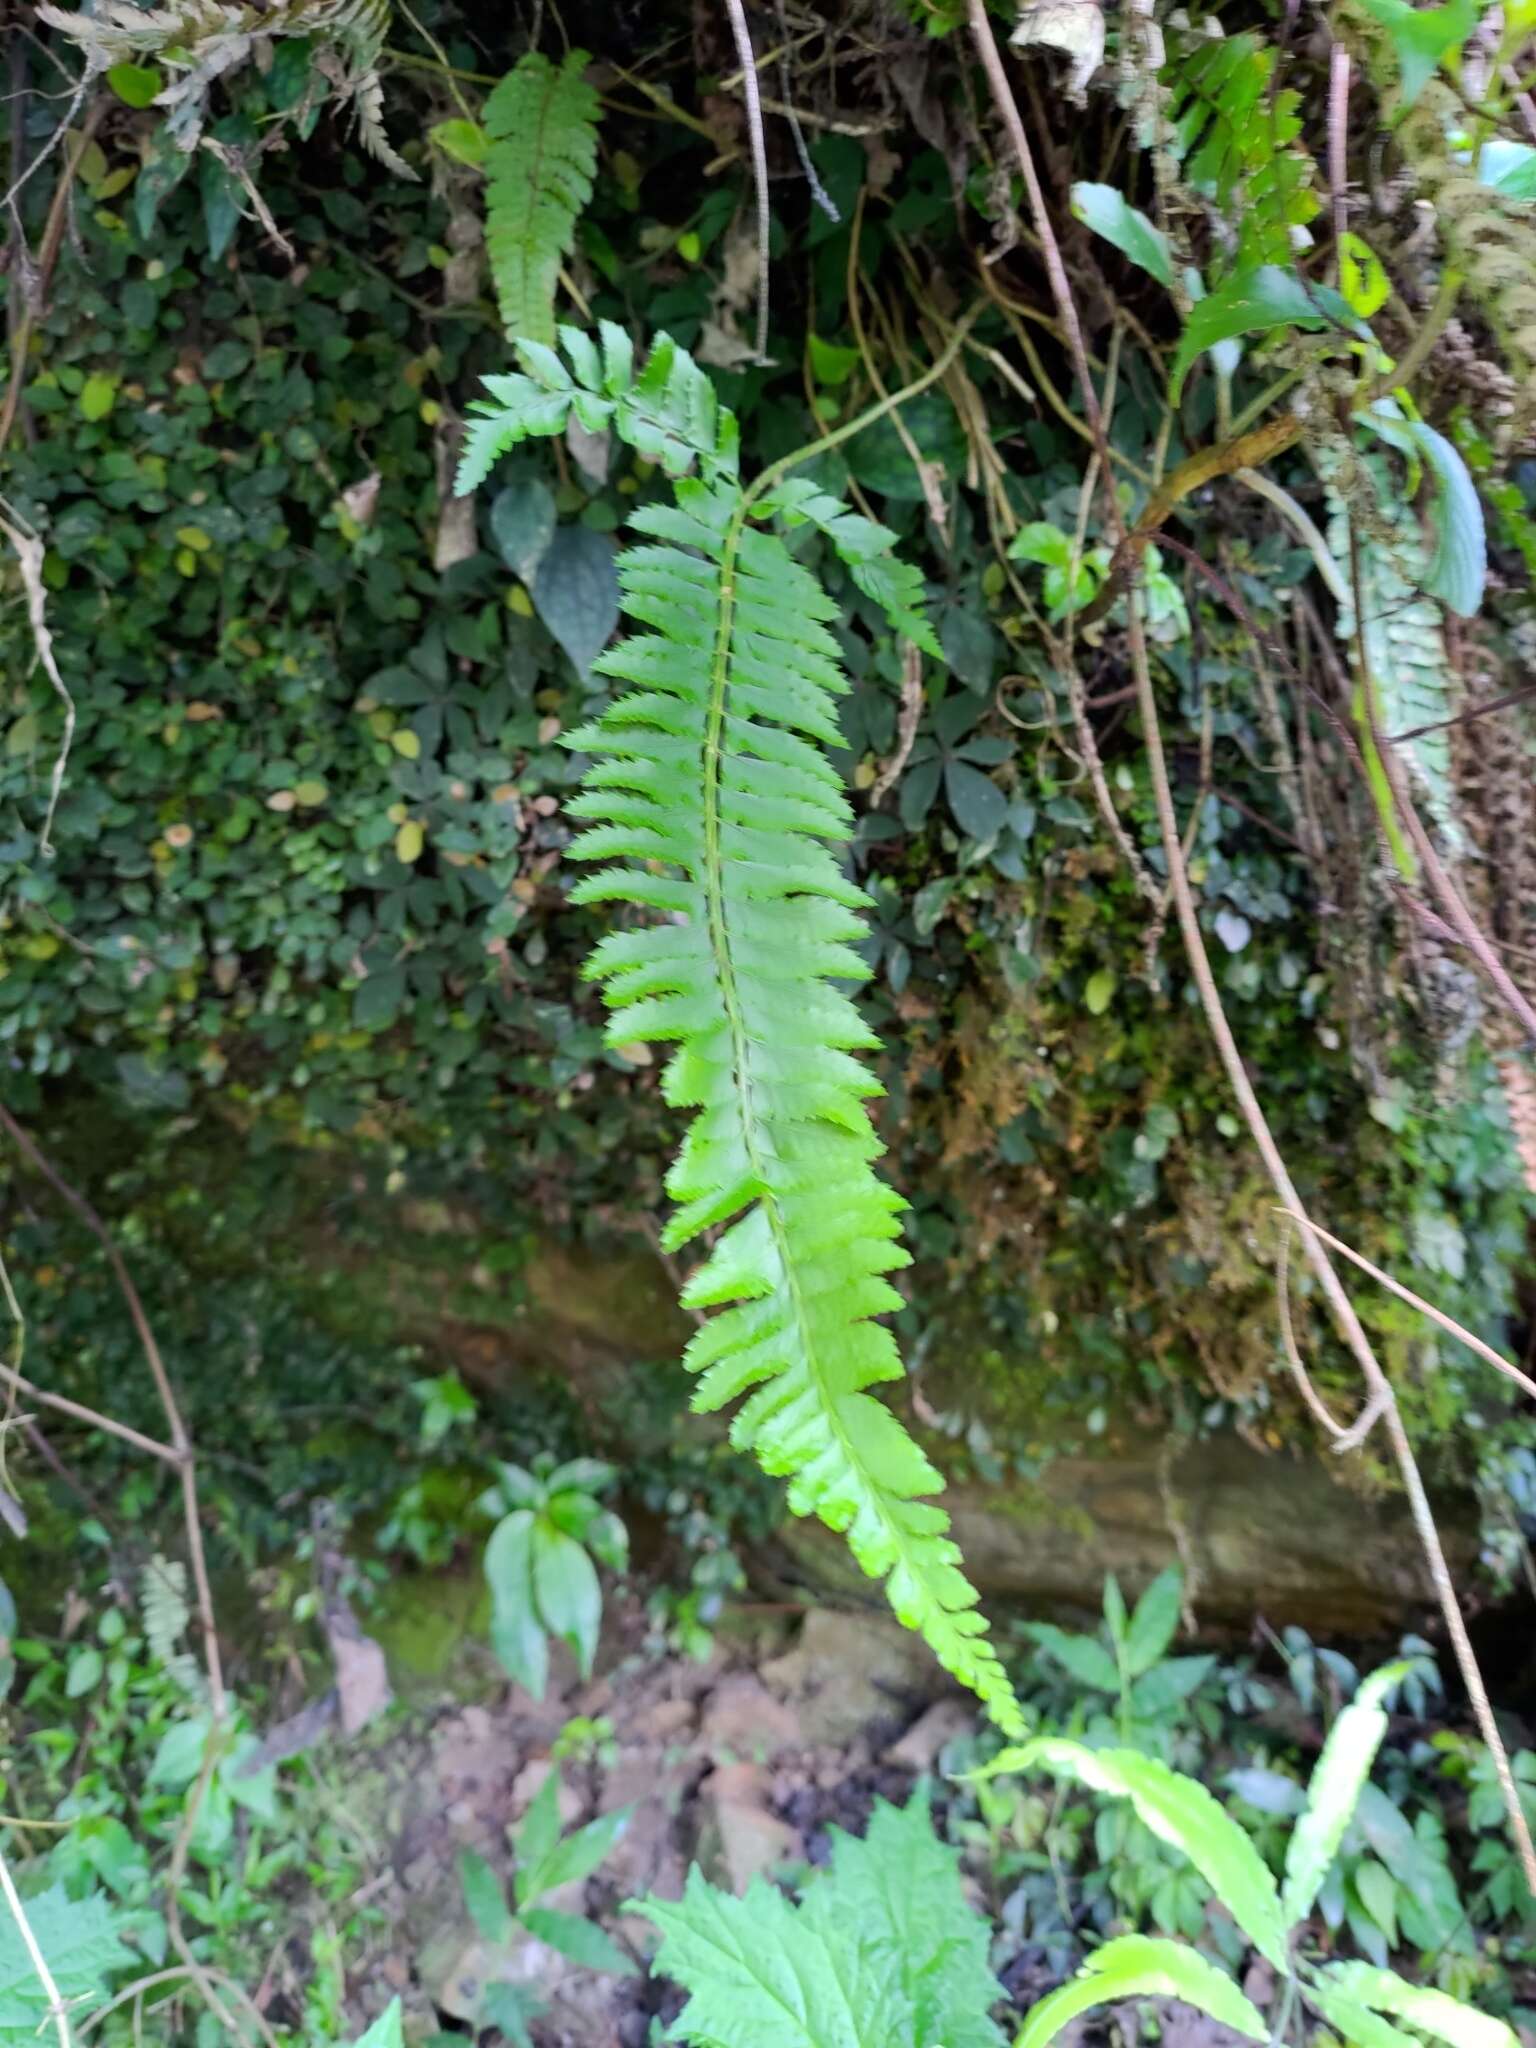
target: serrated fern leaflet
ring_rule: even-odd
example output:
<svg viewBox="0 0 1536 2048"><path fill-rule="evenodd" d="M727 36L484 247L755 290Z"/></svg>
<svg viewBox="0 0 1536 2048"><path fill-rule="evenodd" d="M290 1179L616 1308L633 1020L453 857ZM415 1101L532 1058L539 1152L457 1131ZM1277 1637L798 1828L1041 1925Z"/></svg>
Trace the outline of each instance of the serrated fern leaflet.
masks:
<svg viewBox="0 0 1536 2048"><path fill-rule="evenodd" d="M612 932L589 961L611 1008L610 1042L674 1041L663 1089L670 1104L696 1112L667 1184L679 1207L665 1234L669 1250L724 1226L683 1300L716 1312L687 1347L698 1409L715 1410L745 1395L731 1437L790 1484L790 1507L844 1532L862 1569L885 1580L892 1607L1009 1730L1021 1717L934 1494L941 1475L870 1388L903 1377L896 1345L877 1317L901 1301L885 1275L908 1261L897 1240L902 1199L872 1171L881 1148L864 1104L880 1087L855 1054L877 1042L837 982L862 978L863 895L828 849L851 834L851 808L824 749L841 743L834 707L847 685L827 623L840 609L761 517L816 524L903 631L929 641L918 578L888 558L892 535L800 482L744 491L734 477L734 424L724 412L698 413L702 475L677 481L674 504L646 506L632 521L646 540L619 559L624 610L642 628L595 665L630 688L567 743L597 757L571 810L593 823L572 851L606 865L575 887L578 902L625 902L663 913L666 923ZM602 366L586 336L563 336L576 378L548 351L523 350L526 377L500 380L475 462L531 433L557 432L555 396L574 407L614 362L618 384L630 375L622 336L605 329ZM669 387L700 374L664 341ZM653 388L647 416L684 409ZM621 398L610 397L609 416L624 431Z"/></svg>
<svg viewBox="0 0 1536 2048"><path fill-rule="evenodd" d="M596 163L597 94L582 76L590 60L584 51L572 50L558 68L537 52L528 52L490 94L483 113L487 136L486 247L500 311L507 334L549 344L555 340L554 302L561 262L571 249L576 221L590 199Z"/></svg>

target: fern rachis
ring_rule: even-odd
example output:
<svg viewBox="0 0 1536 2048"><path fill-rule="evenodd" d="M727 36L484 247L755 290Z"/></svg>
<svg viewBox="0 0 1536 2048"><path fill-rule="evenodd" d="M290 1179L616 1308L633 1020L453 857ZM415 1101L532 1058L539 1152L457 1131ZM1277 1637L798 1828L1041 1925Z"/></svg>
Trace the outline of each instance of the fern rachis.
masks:
<svg viewBox="0 0 1536 2048"><path fill-rule="evenodd" d="M637 381L621 334L605 329L603 363L587 337L564 334L576 380L549 350L523 350L531 376L496 381L497 399L467 440L467 473L476 479L523 434L559 432L563 402L589 421L633 422L674 450L691 439L706 473L677 482L674 504L644 507L632 521L647 541L620 559L624 608L643 628L596 664L631 689L567 743L597 757L571 810L593 824L573 850L605 865L575 887L578 902L624 901L669 914L669 924L610 933L588 964L613 1012L610 1041L676 1040L663 1085L669 1103L696 1112L667 1183L679 1206L664 1240L674 1250L713 1225L726 1226L683 1298L715 1313L690 1344L685 1361L700 1375L694 1406L714 1410L745 1394L731 1436L790 1484L790 1506L844 1532L863 1569L885 1579L893 1607L1009 1729L1019 1711L938 1508L939 1473L868 1387L903 1376L893 1337L874 1318L900 1303L885 1275L908 1258L896 1242L901 1199L872 1172L881 1147L863 1103L879 1086L853 1054L877 1042L833 981L860 978L863 895L827 849L850 834L850 808L823 748L840 742L833 706L847 687L827 622L839 610L763 519L816 524L902 629L930 641L916 577L887 559L892 536L809 484L783 481L785 464L745 491L735 477L733 427L693 364L663 341Z"/></svg>

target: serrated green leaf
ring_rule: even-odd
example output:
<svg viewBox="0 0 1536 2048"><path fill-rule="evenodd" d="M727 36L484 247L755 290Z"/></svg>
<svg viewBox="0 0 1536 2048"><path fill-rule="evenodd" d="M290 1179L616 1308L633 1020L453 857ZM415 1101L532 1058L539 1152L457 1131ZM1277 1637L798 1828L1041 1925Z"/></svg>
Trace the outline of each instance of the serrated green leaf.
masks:
<svg viewBox="0 0 1536 2048"><path fill-rule="evenodd" d="M888 2048L914 2039L914 2015L894 1969L859 1939L859 1930L847 1925L809 1925L781 1894L758 1879L740 1900L709 1886L695 1867L678 1903L646 1898L637 1908L659 1928L663 1938L652 1967L677 1981L691 1994L672 2032L702 2048L748 2048Z"/></svg>
<svg viewBox="0 0 1536 2048"><path fill-rule="evenodd" d="M1285 1968L1286 1928L1274 1879L1246 1834L1201 1784L1138 1752L1125 1749L1094 1750L1064 1738L1045 1737L1003 1751L976 1775L983 1777L1040 1769L1075 1779L1097 1791L1130 1800L1139 1818L1157 1835L1188 1858L1258 1950L1277 1968Z"/></svg>
<svg viewBox="0 0 1536 2048"><path fill-rule="evenodd" d="M1080 181L1071 187L1071 203L1074 216L1119 250L1171 292L1174 287L1174 267L1168 239L1145 214L1130 206L1122 193L1112 186Z"/></svg>
<svg viewBox="0 0 1536 2048"><path fill-rule="evenodd" d="M989 1964L990 1933L986 1922L968 1905L961 1886L958 1851L939 1841L932 1825L927 1787L919 1783L904 1809L877 1801L863 1838L833 1830L829 1870L807 1895L801 1907L801 1920L833 1939L839 1925L855 1927L875 1957L897 1977L914 2016L909 2048L999 2048L1001 2034L987 2016L1001 1990Z"/></svg>
<svg viewBox="0 0 1536 2048"><path fill-rule="evenodd" d="M97 2003L111 1975L134 1960L118 1937L119 1916L105 1896L94 1891L81 1900L72 1900L60 1883L26 1900L27 1921L53 1976L61 1998L70 2004ZM11 1913L0 1911L0 2048L35 2048L48 2027L49 2000Z"/></svg>
<svg viewBox="0 0 1536 2048"><path fill-rule="evenodd" d="M1149 1996L1176 1998L1202 2011L1233 2031L1263 2042L1269 2036L1263 2017L1227 1975L1192 1949L1180 1943L1131 1934L1110 1941L1092 1955L1079 1976L1032 2006L1014 2048L1044 2048L1072 2019L1099 2006L1129 1998Z"/></svg>
<svg viewBox="0 0 1536 2048"><path fill-rule="evenodd" d="M596 165L598 96L583 75L590 61L584 51L571 49L558 67L537 51L528 51L491 93L484 106L486 194L486 250L505 329L510 338L552 344L555 339L555 298L561 264L572 248L576 221L590 199Z"/></svg>
<svg viewBox="0 0 1536 2048"><path fill-rule="evenodd" d="M1381 1699L1410 1667L1399 1663L1382 1668L1363 1681L1353 1701L1343 1710L1330 1731L1308 1788L1308 1806L1293 1830L1287 1850L1282 1906L1287 1926L1304 1920L1334 1859L1388 1725Z"/></svg>

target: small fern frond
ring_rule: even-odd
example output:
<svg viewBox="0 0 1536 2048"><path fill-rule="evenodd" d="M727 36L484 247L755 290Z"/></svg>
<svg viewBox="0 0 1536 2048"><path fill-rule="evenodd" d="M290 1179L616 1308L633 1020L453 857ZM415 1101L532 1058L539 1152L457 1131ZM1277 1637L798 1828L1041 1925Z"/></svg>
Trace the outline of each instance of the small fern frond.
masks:
<svg viewBox="0 0 1536 2048"><path fill-rule="evenodd" d="M598 95L582 76L591 59L581 50L571 50L558 68L538 52L529 51L491 93L483 111L489 145L486 157L486 247L502 320L509 336L551 344L555 341L555 297L561 263L571 249L576 220L590 199L595 168Z"/></svg>
<svg viewBox="0 0 1536 2048"><path fill-rule="evenodd" d="M1169 148L1192 189L1225 210L1235 209L1240 223L1235 268L1291 264L1295 254L1292 229L1303 227L1318 211L1312 158L1296 144L1301 131L1299 94L1274 87L1277 51L1254 31L1227 36L1208 25L1198 32L1172 33L1163 78Z"/></svg>
<svg viewBox="0 0 1536 2048"><path fill-rule="evenodd" d="M777 513L790 528L808 523L827 535L861 591L882 609L893 630L939 660L944 656L923 609L925 598L920 570L892 553L897 536L883 525L848 511L841 501L808 480L791 478L758 500L758 511Z"/></svg>
<svg viewBox="0 0 1536 2048"><path fill-rule="evenodd" d="M636 375L632 344L623 330L607 321L598 323L601 350L588 334L567 326L558 331L569 366L551 347L521 339L517 350L525 372L484 379L491 398L470 403L455 488L461 496L479 487L501 456L528 438L558 436L572 413L585 430L596 433L610 426L639 453L675 477L698 465L706 479L736 476L739 432L733 414L720 405L710 378L665 334L658 335L643 370Z"/></svg>

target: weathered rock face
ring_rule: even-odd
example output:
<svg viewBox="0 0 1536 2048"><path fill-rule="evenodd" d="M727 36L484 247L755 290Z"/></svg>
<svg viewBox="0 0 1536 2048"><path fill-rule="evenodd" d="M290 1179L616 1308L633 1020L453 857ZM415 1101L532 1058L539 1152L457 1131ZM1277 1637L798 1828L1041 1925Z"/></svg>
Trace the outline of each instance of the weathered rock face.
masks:
<svg viewBox="0 0 1536 2048"><path fill-rule="evenodd" d="M1433 1611L1433 1597L1405 1505L1397 1495L1373 1497L1351 1483L1326 1451L1308 1446L1265 1454L1231 1433L1189 1444L1170 1456L1163 1440L1152 1435L1047 1460L1038 1478L985 1486L962 1479L945 1496L970 1575L990 1602L1027 1609L1098 1608L1104 1574L1113 1570L1133 1589L1172 1561L1185 1564L1201 1625L1247 1629L1259 1614L1276 1627L1296 1621L1315 1633L1394 1632ZM657 1259L643 1249L602 1254L567 1243L540 1248L523 1275L524 1298L508 1322L492 1330L460 1324L453 1344L467 1374L503 1384L522 1369L569 1373L600 1436L610 1395L641 1373L654 1380L657 1361L676 1357L692 1330ZM873 1595L839 1540L815 1524L794 1524L781 1539L799 1575L821 1589L866 1599ZM1451 1568L1461 1572L1476 1556L1475 1515L1471 1500L1453 1497L1436 1502ZM712 1419L692 1419L660 1410L657 1429L719 1427ZM947 1445L941 1438L928 1446L942 1466Z"/></svg>

